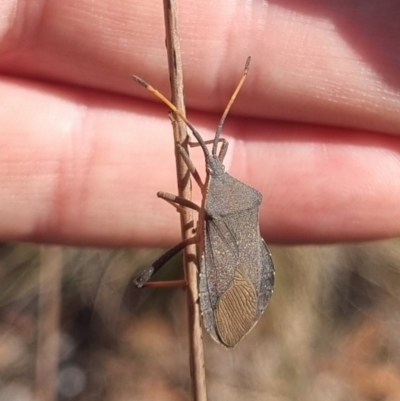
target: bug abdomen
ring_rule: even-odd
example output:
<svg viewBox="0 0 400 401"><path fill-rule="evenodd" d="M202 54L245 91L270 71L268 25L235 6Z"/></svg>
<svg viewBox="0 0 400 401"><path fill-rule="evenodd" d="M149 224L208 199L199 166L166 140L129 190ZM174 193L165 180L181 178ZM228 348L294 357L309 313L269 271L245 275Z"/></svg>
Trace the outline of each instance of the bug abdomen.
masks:
<svg viewBox="0 0 400 401"><path fill-rule="evenodd" d="M214 317L217 335L222 343L228 347L234 347L250 330L254 326L256 319L258 299L255 288L246 273L240 267L236 270L232 284L227 290L219 299L214 313Z"/></svg>

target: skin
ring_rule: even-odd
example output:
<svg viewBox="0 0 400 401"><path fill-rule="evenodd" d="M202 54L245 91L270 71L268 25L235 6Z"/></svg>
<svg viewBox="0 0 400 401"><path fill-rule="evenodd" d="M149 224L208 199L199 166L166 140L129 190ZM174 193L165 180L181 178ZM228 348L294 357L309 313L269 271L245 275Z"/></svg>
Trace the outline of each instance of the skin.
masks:
<svg viewBox="0 0 400 401"><path fill-rule="evenodd" d="M206 139L211 138L227 102L241 76L246 58L251 54L252 62L247 80L227 120L222 134L231 142L225 165L229 173L261 191L265 199L259 212L262 234L268 243L315 243L377 239L400 235L400 37L398 33L399 2L374 0L337 0L211 1L180 1L180 26L188 117ZM130 0L48 0L24 1L11 0L0 3L0 90L2 102L0 113L0 240L112 246L166 246L179 242L179 219L173 208L155 196L158 189L176 193L172 135L166 108L130 78L132 74L141 76L162 92L169 95L161 0L134 1ZM192 151L194 163L204 176L204 159L199 148ZM194 201L200 202L197 190Z"/></svg>

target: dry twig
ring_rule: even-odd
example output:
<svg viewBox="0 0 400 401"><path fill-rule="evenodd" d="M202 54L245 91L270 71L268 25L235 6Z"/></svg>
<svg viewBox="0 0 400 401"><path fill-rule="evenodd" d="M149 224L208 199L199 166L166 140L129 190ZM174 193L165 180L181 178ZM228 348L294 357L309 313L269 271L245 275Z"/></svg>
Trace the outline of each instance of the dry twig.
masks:
<svg viewBox="0 0 400 401"><path fill-rule="evenodd" d="M192 382L193 401L207 401L204 365L204 356L200 318L200 312L198 286L198 271L196 249L196 244L186 246L184 253L185 274L187 282L187 300L189 331L190 366ZM166 41L172 98L172 102L184 116L185 114L183 87L183 77L178 29L176 0L163 0L166 35ZM175 150L177 171L178 191L180 197L191 200L191 189L190 174L186 165L179 153ZM181 214L181 226L182 236L184 240L192 237L194 224L192 211L186 207L185 212ZM187 142L186 125L180 118L173 122L174 137L175 143L180 143L187 151Z"/></svg>
<svg viewBox="0 0 400 401"><path fill-rule="evenodd" d="M38 337L35 388L35 397L37 401L55 401L57 398L57 382L58 372L60 335L59 330L61 295L62 261L62 251L60 247L56 246L42 247L41 254L39 293Z"/></svg>

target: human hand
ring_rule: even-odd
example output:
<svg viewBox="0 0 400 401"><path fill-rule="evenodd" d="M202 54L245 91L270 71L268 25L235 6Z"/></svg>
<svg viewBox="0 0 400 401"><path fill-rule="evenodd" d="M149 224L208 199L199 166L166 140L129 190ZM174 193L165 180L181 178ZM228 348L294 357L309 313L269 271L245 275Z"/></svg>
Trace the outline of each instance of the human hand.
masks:
<svg viewBox="0 0 400 401"><path fill-rule="evenodd" d="M400 138L400 93L398 17L400 10L399 2L369 1L367 7L356 1L347 2L279 0L268 2L190 1L178 5L188 117L204 137L211 138L224 108L241 75L245 59L251 54L252 62L247 80L226 122L223 133L230 143L225 167L232 175L261 191L265 197L259 213L262 233L268 242L327 242L381 238L400 235ZM132 74L141 76L165 94L169 94L162 5L160 0L94 2L86 0L29 2L4 1L0 10L1 129L0 180L0 238L4 241L36 241L86 245L128 246L135 245L170 245L179 240L179 219L173 208L155 196L158 189L176 193L174 153L170 122L165 107L131 79ZM200 150L191 152L200 172L204 172L204 159Z"/></svg>

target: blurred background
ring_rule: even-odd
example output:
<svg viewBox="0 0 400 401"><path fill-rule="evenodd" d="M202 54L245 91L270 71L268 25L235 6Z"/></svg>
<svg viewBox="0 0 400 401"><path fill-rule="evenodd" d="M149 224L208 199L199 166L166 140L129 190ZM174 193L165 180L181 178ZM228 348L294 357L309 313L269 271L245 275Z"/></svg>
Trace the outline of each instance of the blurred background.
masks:
<svg viewBox="0 0 400 401"><path fill-rule="evenodd" d="M163 251L145 250L101 250L2 244L0 248L0 401L45 401L66 400L127 401L190 400L190 392L185 295L183 289L134 289L131 278L151 263ZM271 247L276 267L276 281L275 292L265 313L250 334L235 349L227 350L215 343L204 333L207 382L209 399L222 401L291 400L357 401L400 400L400 239L372 243L338 246ZM181 277L179 257L163 270L161 280Z"/></svg>

